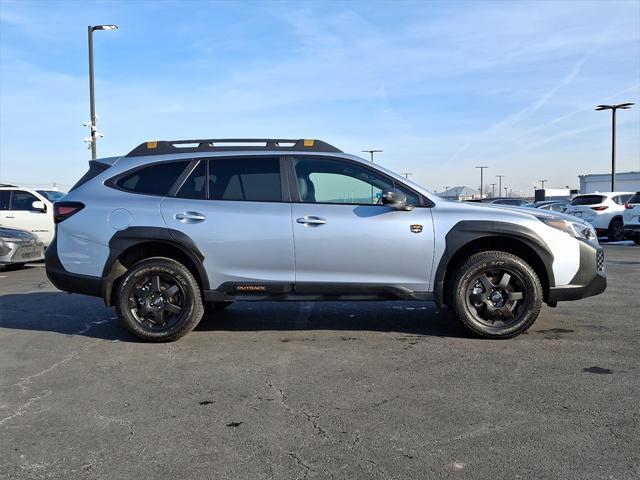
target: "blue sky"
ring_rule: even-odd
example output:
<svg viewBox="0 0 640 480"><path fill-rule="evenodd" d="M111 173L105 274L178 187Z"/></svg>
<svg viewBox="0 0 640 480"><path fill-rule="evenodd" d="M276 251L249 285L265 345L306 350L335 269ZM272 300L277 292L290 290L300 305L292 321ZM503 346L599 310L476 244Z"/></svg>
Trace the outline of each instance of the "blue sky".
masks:
<svg viewBox="0 0 640 480"><path fill-rule="evenodd" d="M206 2L202 1L40 2L0 0L0 181L72 184L85 170L90 154L81 140L89 133L81 124L88 119L86 25L116 23L120 30L95 34L97 112L99 129L106 136L98 144L98 156L121 155L148 139L244 137L321 138L352 153L369 148L385 149L376 161L398 172L413 172L413 179L432 190L460 184L478 186L479 174L474 165L489 165L485 179L504 173L503 185L531 194L536 179L549 179L547 186L578 185L577 174L607 172L610 164L610 114L592 110L598 103L640 102L640 1L439 2ZM618 115L618 170L640 170L640 107Z"/></svg>

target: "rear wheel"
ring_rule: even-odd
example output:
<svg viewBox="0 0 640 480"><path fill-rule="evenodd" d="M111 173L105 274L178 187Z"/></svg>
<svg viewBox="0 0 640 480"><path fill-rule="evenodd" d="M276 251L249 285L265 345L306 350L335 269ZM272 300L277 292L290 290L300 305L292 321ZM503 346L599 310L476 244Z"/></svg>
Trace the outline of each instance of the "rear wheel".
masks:
<svg viewBox="0 0 640 480"><path fill-rule="evenodd" d="M464 325L476 334L491 338L511 338L524 332L535 322L541 308L543 295L541 284L534 270L522 259L512 254L499 251L488 251L471 255L458 270L452 282L452 307Z"/></svg>
<svg viewBox="0 0 640 480"><path fill-rule="evenodd" d="M608 237L609 241L620 241L624 240L624 225L622 220L618 218L614 218L610 223L608 230Z"/></svg>
<svg viewBox="0 0 640 480"><path fill-rule="evenodd" d="M185 266L174 260L162 257L156 257L137 262L124 275L117 288L116 310L122 323L131 333L144 340L156 342L171 341L178 339L193 329L201 319L204 311L200 288L194 276Z"/></svg>

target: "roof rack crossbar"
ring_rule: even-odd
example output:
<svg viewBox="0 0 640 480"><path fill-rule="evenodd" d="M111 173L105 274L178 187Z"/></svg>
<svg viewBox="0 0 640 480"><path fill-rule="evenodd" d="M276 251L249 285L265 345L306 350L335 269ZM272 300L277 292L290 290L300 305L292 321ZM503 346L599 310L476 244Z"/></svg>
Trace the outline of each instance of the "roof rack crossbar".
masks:
<svg viewBox="0 0 640 480"><path fill-rule="evenodd" d="M181 153L189 153L250 150L267 151L278 151L297 150L317 152L331 152L342 153L341 150L323 141L313 139L246 139L239 138L235 139L186 139L170 141L162 140L142 143L125 156L129 157ZM232 145L234 144L245 144L243 145Z"/></svg>

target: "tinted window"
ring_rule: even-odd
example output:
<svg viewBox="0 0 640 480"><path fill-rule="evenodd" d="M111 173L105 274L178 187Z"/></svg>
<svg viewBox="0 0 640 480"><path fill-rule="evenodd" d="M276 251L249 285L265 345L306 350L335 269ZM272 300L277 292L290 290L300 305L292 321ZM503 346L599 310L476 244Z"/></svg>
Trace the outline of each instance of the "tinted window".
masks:
<svg viewBox="0 0 640 480"><path fill-rule="evenodd" d="M261 201L282 201L280 169L280 163L278 158L259 158L255 159L239 158L230 158L228 159L217 159L209 160L209 173L208 178L209 198L213 200Z"/></svg>
<svg viewBox="0 0 640 480"><path fill-rule="evenodd" d="M37 197L30 193L25 191L13 190L11 193L10 206L9 210L26 211L41 211L32 207L32 203L36 201L41 201Z"/></svg>
<svg viewBox="0 0 640 480"><path fill-rule="evenodd" d="M168 162L151 165L137 170L117 180L116 185L120 188L137 193L160 195L166 195L187 166L189 165L190 161L182 161L180 162Z"/></svg>
<svg viewBox="0 0 640 480"><path fill-rule="evenodd" d="M201 199L207 199L207 161L205 160L200 162L196 168L192 172L181 187L176 196L180 198Z"/></svg>
<svg viewBox="0 0 640 480"><path fill-rule="evenodd" d="M9 208L10 196L11 191L9 190L0 190L0 210L8 210Z"/></svg>
<svg viewBox="0 0 640 480"><path fill-rule="evenodd" d="M299 159L294 162L300 200L307 203L328 203L366 205L376 205L380 203L382 191L396 189L403 192L407 197L407 203L417 205L418 201L416 196L402 187L394 181L376 173L369 169L352 163L337 160L319 159Z"/></svg>
<svg viewBox="0 0 640 480"><path fill-rule="evenodd" d="M633 195L629 200L628 203L633 204L640 204L640 194L636 193L638 194Z"/></svg>
<svg viewBox="0 0 640 480"><path fill-rule="evenodd" d="M64 192L57 191L41 190L37 190L37 192L51 202L55 202L59 200L66 195Z"/></svg>
<svg viewBox="0 0 640 480"><path fill-rule="evenodd" d="M632 195L628 194L626 195L622 195L615 197L614 198L615 203L620 204L618 205L623 205L627 202L628 202Z"/></svg>
<svg viewBox="0 0 640 480"><path fill-rule="evenodd" d="M584 195L582 196L577 196L571 201L571 205L577 206L578 205L594 205L602 203L604 201L605 197L601 195Z"/></svg>

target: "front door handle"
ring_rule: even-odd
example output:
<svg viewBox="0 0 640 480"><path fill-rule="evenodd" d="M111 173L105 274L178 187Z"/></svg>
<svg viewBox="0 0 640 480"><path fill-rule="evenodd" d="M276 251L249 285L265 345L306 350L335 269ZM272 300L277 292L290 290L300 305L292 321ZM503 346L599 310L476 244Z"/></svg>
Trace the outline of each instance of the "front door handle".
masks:
<svg viewBox="0 0 640 480"><path fill-rule="evenodd" d="M178 220L183 223L196 223L204 221L206 218L206 216L202 214L197 212L188 211L186 212L174 214L174 219Z"/></svg>
<svg viewBox="0 0 640 480"><path fill-rule="evenodd" d="M297 219L296 222L306 226L313 225L321 225L326 224L326 220L322 218L314 216L306 216Z"/></svg>

